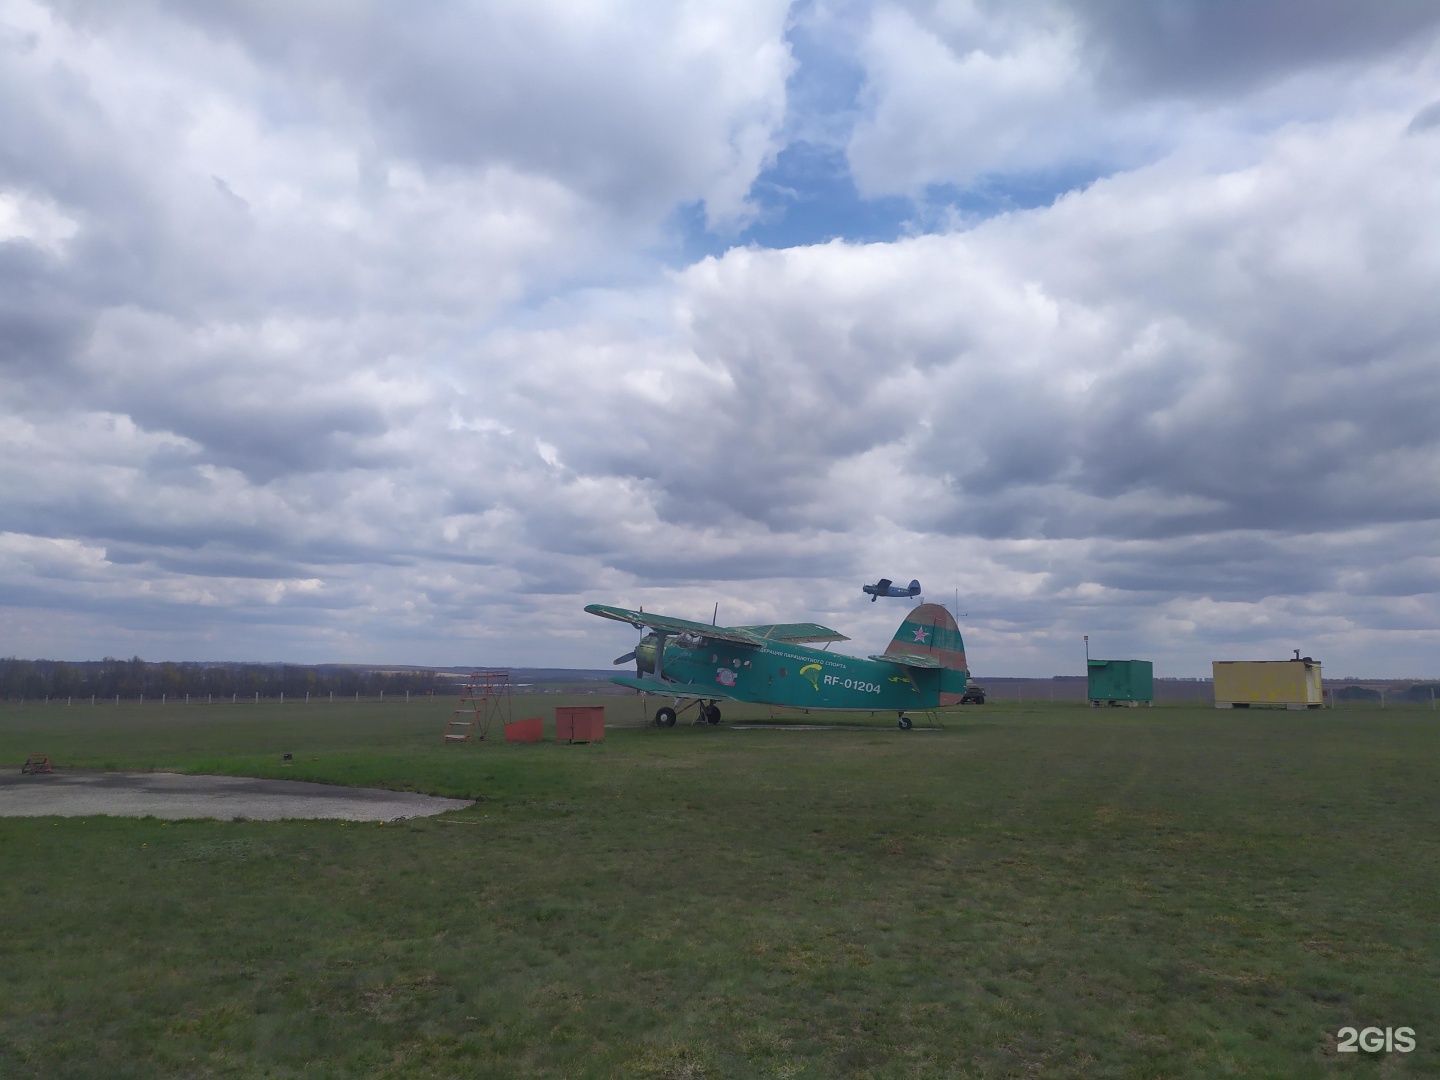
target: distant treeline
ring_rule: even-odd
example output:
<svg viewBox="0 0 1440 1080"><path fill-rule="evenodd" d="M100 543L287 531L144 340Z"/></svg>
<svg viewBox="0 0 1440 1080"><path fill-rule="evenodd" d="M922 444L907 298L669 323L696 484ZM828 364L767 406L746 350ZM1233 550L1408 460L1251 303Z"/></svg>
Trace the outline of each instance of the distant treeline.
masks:
<svg viewBox="0 0 1440 1080"><path fill-rule="evenodd" d="M371 697L386 695L459 693L464 682L430 670L397 671L341 666L314 666L225 663L148 663L137 657L127 660L108 658L99 661L71 662L38 660L0 659L0 699L87 698L161 698L254 696L298 698L337 695Z"/></svg>

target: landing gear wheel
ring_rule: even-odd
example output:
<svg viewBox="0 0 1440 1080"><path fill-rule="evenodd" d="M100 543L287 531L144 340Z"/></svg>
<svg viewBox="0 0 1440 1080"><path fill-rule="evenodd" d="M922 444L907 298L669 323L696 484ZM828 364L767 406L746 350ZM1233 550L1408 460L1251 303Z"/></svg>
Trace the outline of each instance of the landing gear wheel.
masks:
<svg viewBox="0 0 1440 1080"><path fill-rule="evenodd" d="M909 730L913 728L913 723L910 717L902 714L899 718L898 725L901 730Z"/></svg>
<svg viewBox="0 0 1440 1080"><path fill-rule="evenodd" d="M718 725L721 720L721 713L718 706L710 705L703 708L702 716L705 721L711 725Z"/></svg>
<svg viewBox="0 0 1440 1080"><path fill-rule="evenodd" d="M655 714L655 722L657 726L664 727L672 727L676 724L677 715L674 709L669 707L661 707Z"/></svg>

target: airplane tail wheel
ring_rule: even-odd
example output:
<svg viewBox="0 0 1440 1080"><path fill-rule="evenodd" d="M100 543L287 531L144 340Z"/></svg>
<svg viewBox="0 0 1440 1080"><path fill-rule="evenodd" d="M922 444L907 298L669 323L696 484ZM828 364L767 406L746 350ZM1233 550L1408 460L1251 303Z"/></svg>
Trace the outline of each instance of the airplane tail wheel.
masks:
<svg viewBox="0 0 1440 1080"><path fill-rule="evenodd" d="M901 715L899 718L898 725L901 730L909 730L914 726L911 718L905 715Z"/></svg>
<svg viewBox="0 0 1440 1080"><path fill-rule="evenodd" d="M710 725L718 725L721 720L721 713L719 707L712 705L705 707L704 718Z"/></svg>
<svg viewBox="0 0 1440 1080"><path fill-rule="evenodd" d="M658 709L655 715L655 722L657 726L666 727L672 727L676 724L677 715L674 709L669 707L663 707Z"/></svg>

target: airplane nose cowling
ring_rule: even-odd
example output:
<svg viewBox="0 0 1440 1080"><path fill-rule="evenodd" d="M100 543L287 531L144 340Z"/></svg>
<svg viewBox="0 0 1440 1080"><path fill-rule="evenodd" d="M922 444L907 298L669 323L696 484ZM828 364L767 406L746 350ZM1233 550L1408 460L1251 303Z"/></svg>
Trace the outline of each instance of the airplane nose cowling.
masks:
<svg viewBox="0 0 1440 1080"><path fill-rule="evenodd" d="M637 666L637 670L643 674L651 674L655 672L656 640L654 635L647 635L637 646L634 653Z"/></svg>

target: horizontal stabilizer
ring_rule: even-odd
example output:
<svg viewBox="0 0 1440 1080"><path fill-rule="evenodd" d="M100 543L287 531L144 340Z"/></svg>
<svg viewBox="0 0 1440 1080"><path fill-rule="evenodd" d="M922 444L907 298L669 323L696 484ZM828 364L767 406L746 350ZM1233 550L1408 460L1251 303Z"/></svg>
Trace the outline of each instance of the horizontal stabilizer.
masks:
<svg viewBox="0 0 1440 1080"><path fill-rule="evenodd" d="M909 667L928 669L939 669L943 667L941 663L932 657L898 653L871 655L871 660L890 662Z"/></svg>
<svg viewBox="0 0 1440 1080"><path fill-rule="evenodd" d="M744 628L719 627L704 623L596 604L586 606L584 610L588 613L614 620L626 622L637 628L649 628L667 632L696 634L711 639L754 647L762 647L765 639Z"/></svg>
<svg viewBox="0 0 1440 1080"><path fill-rule="evenodd" d="M735 627L731 629L753 633L768 641L794 644L844 641L850 640L847 636L827 627L813 623L792 623Z"/></svg>

